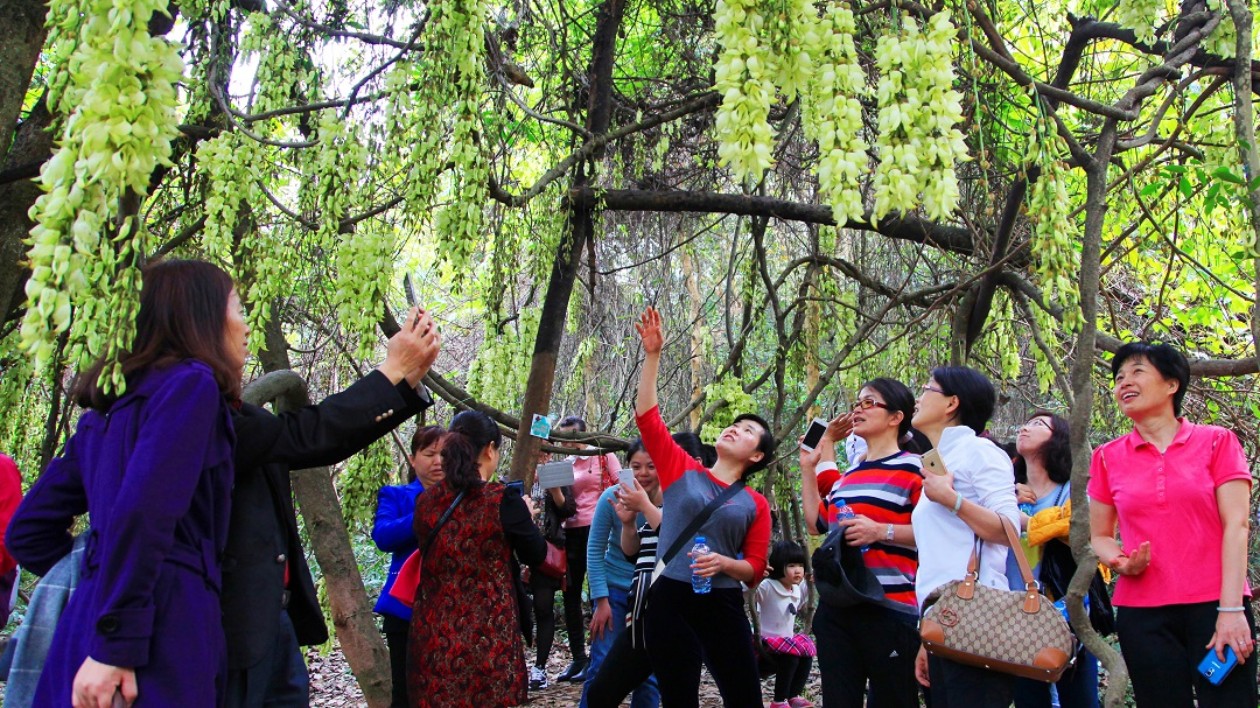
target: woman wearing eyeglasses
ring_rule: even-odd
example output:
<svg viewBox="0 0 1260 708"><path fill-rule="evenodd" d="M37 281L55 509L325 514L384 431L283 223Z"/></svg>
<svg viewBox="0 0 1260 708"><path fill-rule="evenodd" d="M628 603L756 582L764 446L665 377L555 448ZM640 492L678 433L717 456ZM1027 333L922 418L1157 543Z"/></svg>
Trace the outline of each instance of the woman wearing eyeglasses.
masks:
<svg viewBox="0 0 1260 708"><path fill-rule="evenodd" d="M933 370L917 401L912 424L927 437L940 456L945 468L944 474L925 473L923 487L924 499L914 509L912 520L920 561L915 583L919 610L925 609L935 590L946 583L964 578L976 536L984 541L981 552L979 582L994 588L1009 589L1005 573L1008 541L1000 517L1006 517L1018 530L1020 522L1010 457L994 443L979 437L994 410L997 395L990 381L981 373L966 367L941 367ZM1012 702L1014 677L928 655L920 648L915 668L918 681L929 688L933 708L1004 708Z"/></svg>
<svg viewBox="0 0 1260 708"><path fill-rule="evenodd" d="M920 703L913 675L919 639L916 629L918 610L914 590L918 560L910 515L920 498L923 482L919 456L908 449L913 443L911 420L914 410L914 396L904 384L888 378L876 378L862 387L850 413L837 419L813 451L801 450L802 493L807 526L814 535L843 526L847 544L867 549L862 559L879 579L885 595L884 602L842 608L820 603L813 622L825 706L862 707L869 686L869 705L874 708L895 707L916 708ZM846 474L839 473L834 447L846 417L854 433L866 443L866 452ZM842 519L841 510L846 507L856 515ZM828 490L821 500L821 490Z"/></svg>

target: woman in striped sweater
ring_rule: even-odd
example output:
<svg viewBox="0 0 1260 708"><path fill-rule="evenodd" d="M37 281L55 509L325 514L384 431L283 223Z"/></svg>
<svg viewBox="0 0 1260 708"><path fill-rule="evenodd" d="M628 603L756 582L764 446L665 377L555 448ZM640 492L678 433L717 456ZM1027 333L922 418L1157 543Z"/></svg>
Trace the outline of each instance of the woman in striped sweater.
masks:
<svg viewBox="0 0 1260 708"><path fill-rule="evenodd" d="M918 707L918 691L914 676L914 662L919 646L915 578L918 562L910 516L921 495L923 479L918 455L906 450L913 438L910 422L914 409L914 396L904 384L888 378L876 378L862 388L850 414L853 432L864 440L868 450L849 471L841 475L835 461L836 425L832 425L813 451L802 450L800 458L804 507L808 528L817 535L842 527L847 544L864 548L863 561L880 581L885 597L884 601L840 609L821 603L813 622L826 707L862 706L870 683L870 707Z"/></svg>

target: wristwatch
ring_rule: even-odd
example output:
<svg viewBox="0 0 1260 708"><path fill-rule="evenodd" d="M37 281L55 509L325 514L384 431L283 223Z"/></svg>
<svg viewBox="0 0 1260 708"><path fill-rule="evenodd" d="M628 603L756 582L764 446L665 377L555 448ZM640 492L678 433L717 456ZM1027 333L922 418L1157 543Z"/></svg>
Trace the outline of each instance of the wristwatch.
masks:
<svg viewBox="0 0 1260 708"><path fill-rule="evenodd" d="M890 523L887 525L887 529L885 539L888 542L892 542L894 539L894 525Z"/></svg>

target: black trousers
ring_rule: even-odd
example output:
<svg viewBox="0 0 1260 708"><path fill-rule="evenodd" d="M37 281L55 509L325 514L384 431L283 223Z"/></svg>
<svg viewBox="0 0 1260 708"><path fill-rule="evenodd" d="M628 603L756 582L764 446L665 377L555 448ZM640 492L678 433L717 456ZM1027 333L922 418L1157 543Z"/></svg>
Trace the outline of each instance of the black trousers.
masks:
<svg viewBox="0 0 1260 708"><path fill-rule="evenodd" d="M742 594L738 588L715 588L708 594L695 594L690 584L663 577L657 580L650 589L644 622L648 652L658 683L663 708L698 708L701 658L716 683L726 708L762 708L760 682L749 622L745 614Z"/></svg>
<svg viewBox="0 0 1260 708"><path fill-rule="evenodd" d="M586 695L588 708L617 708L636 688L652 675L652 667L649 655L644 647L636 648L632 646L631 632L627 630L617 634L595 677L587 684Z"/></svg>
<svg viewBox="0 0 1260 708"><path fill-rule="evenodd" d="M383 615L382 626L389 652L392 686L391 701L390 708L408 708L406 675L407 663L407 640L409 628L409 623L405 620L389 615Z"/></svg>
<svg viewBox="0 0 1260 708"><path fill-rule="evenodd" d="M567 577L567 586L564 592L564 610L566 629L568 633L570 649L574 660L583 660L587 658L585 643L584 609L582 599L582 587L585 579L587 566L587 544L591 527L565 528L565 546L568 570Z"/></svg>
<svg viewBox="0 0 1260 708"><path fill-rule="evenodd" d="M1198 673L1197 667L1207 654L1206 646L1215 631L1217 601L1201 603L1152 607L1116 607L1117 634L1131 677L1136 703L1139 708L1177 708L1194 706L1196 696L1198 708L1228 708L1260 705L1257 699L1257 657L1254 651L1246 663L1235 667L1221 685L1214 686ZM1254 637L1255 623L1249 603L1245 601L1245 616Z"/></svg>
<svg viewBox="0 0 1260 708"><path fill-rule="evenodd" d="M823 704L828 708L861 708L865 705L875 708L917 708L919 704L919 687L914 675L914 664L920 643L914 614L902 615L874 604L841 609L820 603L814 617L813 625L822 682Z"/></svg>
<svg viewBox="0 0 1260 708"><path fill-rule="evenodd" d="M533 600L533 612L536 624L536 647L535 666L545 669L553 645L555 632L555 596L561 585L560 581L544 574L535 568L530 571L530 588Z"/></svg>
<svg viewBox="0 0 1260 708"><path fill-rule="evenodd" d="M929 655L929 668L931 708L1008 708L1013 700L1015 676L966 665Z"/></svg>

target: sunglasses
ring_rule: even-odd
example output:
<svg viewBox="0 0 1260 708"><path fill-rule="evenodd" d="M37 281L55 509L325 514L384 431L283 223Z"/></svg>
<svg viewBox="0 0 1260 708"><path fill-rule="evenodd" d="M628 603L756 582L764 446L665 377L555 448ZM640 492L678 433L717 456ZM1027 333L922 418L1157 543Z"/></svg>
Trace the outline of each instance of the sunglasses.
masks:
<svg viewBox="0 0 1260 708"><path fill-rule="evenodd" d="M869 398L865 398L854 401L851 406L851 410L868 410L872 408L881 408L887 410L888 408L887 404Z"/></svg>

